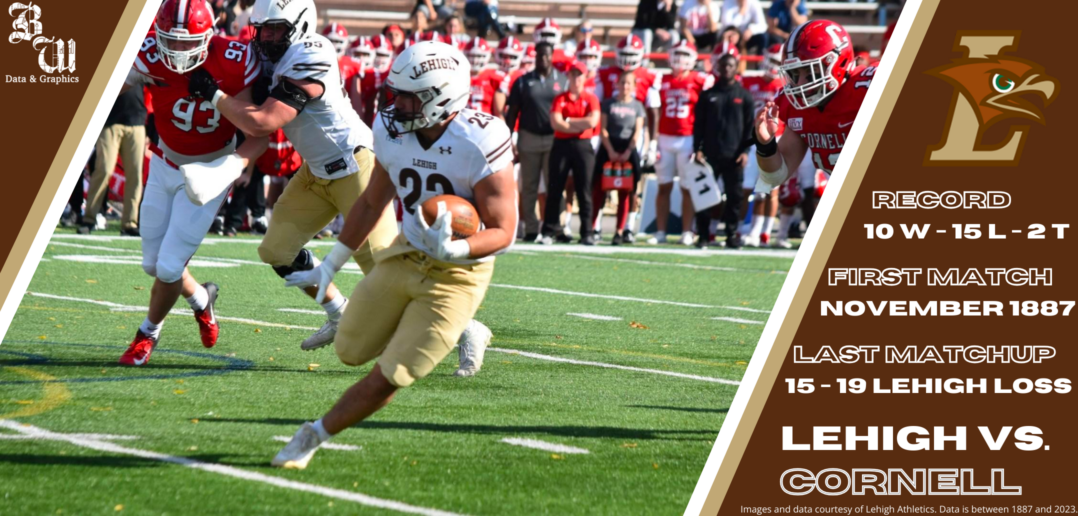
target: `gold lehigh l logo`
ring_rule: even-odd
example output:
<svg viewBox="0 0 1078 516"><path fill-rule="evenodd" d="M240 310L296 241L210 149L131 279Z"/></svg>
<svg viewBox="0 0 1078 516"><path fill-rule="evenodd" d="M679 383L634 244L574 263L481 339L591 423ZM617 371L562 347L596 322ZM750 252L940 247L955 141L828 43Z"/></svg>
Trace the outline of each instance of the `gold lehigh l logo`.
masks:
<svg viewBox="0 0 1078 516"><path fill-rule="evenodd" d="M928 148L923 164L933 166L1014 166L1018 163L1030 126L1014 126L1001 144L987 145L981 143L986 130L998 122L1012 118L1032 119L1044 125L1044 115L1022 95L1033 93L1043 97L1044 106L1048 106L1058 95L1060 87L1058 80L1045 74L1043 66L1021 58L1000 55L1017 49L1020 31L959 31L953 51L964 51L965 57L926 72L949 83L956 88L942 142Z"/></svg>

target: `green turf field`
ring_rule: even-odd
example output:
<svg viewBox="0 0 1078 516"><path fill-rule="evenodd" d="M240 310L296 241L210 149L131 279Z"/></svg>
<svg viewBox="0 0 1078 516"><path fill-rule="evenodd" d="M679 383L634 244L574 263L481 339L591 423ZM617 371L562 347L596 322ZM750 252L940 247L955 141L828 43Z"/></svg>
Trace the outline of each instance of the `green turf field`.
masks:
<svg viewBox="0 0 1078 516"><path fill-rule="evenodd" d="M316 304L284 284L268 267L258 264L256 239L209 238L190 265L195 278L222 286L217 308L223 332L216 348L203 349L190 312L173 312L148 366L132 370L115 365L144 316L151 281L140 268L139 240L57 233L47 249L0 350L0 514L312 514L400 514L680 514L684 509L792 261L792 252L701 253L672 246L581 249L519 245L497 260L493 283L477 316L496 334L481 374L473 378L455 378L456 353L370 420L337 436L303 471L274 470L268 462L302 422L318 418L344 390L370 369L340 365L331 348L302 353L298 343L324 320ZM357 268L339 273L337 282L346 293L362 278ZM508 444L505 439L567 447L551 450ZM316 254L324 254L332 243L316 242Z"/></svg>

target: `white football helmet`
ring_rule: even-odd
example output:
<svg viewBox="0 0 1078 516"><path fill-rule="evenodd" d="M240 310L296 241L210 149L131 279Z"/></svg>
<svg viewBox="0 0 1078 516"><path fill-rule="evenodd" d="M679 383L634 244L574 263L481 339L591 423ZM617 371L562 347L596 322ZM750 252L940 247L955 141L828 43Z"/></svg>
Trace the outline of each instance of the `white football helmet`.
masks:
<svg viewBox="0 0 1078 516"><path fill-rule="evenodd" d="M255 29L256 33L252 43L266 59L272 62L279 60L293 43L308 34L316 32L317 15L313 0L256 0L249 22ZM280 25L284 32L284 37L268 42L262 40L263 31L267 25Z"/></svg>
<svg viewBox="0 0 1078 516"><path fill-rule="evenodd" d="M470 97L471 81L471 65L463 53L455 47L438 41L421 41L406 48L394 60L384 86L395 98L395 102L385 106L378 112L391 137L436 125L466 107ZM413 97L419 102L419 108L410 112L402 112L397 109L397 103L409 96Z"/></svg>

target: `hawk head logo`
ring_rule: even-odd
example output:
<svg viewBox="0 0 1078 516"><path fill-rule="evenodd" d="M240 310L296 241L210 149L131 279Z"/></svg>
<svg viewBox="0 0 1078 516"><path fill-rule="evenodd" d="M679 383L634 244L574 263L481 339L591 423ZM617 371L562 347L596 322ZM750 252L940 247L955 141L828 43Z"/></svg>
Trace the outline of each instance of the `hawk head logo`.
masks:
<svg viewBox="0 0 1078 516"><path fill-rule="evenodd" d="M1045 125L1045 115L1031 99L1037 99L1045 108L1059 96L1060 82L1046 73L1044 66L1025 59L1003 54L1017 48L1020 33L1016 31L994 32L959 32L954 51L965 51L965 57L925 72L951 84L955 90L951 112L942 143L928 148L925 164L958 166L971 165L1016 165L1029 130L1029 126L1015 126L1002 144L984 144L981 139L987 129L997 123L1011 119L1029 119Z"/></svg>

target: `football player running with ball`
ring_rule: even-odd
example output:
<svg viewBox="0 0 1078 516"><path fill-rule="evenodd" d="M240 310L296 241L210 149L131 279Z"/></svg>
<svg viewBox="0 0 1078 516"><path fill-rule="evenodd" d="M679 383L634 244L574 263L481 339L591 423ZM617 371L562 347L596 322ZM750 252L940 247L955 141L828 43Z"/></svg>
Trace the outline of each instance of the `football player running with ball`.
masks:
<svg viewBox="0 0 1078 516"><path fill-rule="evenodd" d="M260 105L224 94L207 71L199 73L192 80L191 93L212 100L225 117L250 134L269 134L281 128L306 161L290 182L275 205L269 229L258 249L260 258L286 280L286 286L299 288L323 306L328 319L319 330L300 344L305 351L320 348L333 342L348 301L330 281L332 276L319 276L318 262L311 252L303 247L338 214L346 216L368 186L375 162L371 129L362 122L341 90L336 50L326 38L314 32L315 6L311 0L293 0L289 2L257 0L250 21L256 29L255 47L273 65L269 98ZM374 253L389 246L397 236L396 220L391 206L385 208L371 220L370 234L355 246L351 254L366 275L374 268ZM476 321L461 338L461 376L470 376L480 369L482 355L491 338L490 330ZM328 257L337 260L338 270L348 258L339 254ZM479 361L470 359L478 353Z"/></svg>
<svg viewBox="0 0 1078 516"><path fill-rule="evenodd" d="M334 349L343 363L355 366L378 360L368 375L347 390L333 408L316 422L303 424L286 447L272 461L273 466L303 469L321 444L387 405L396 391L426 376L445 358L478 309L491 280L495 255L506 250L513 242L517 226L516 184L513 172L514 154L507 125L497 117L467 109L471 82L469 61L460 50L440 42L419 42L405 49L394 62L385 86L394 96L394 103L382 109L375 122L375 162L370 184L348 215L337 246L320 266L317 278L331 278L354 251L369 238L379 216L396 195L403 201L403 235L388 249L380 253L375 268L357 285L340 325ZM421 208L424 201L441 194L456 195L474 204L483 223L479 231L464 239L454 239L448 210L428 224Z"/></svg>
<svg viewBox="0 0 1078 516"><path fill-rule="evenodd" d="M757 145L756 157L761 175L755 191L766 192L783 183L797 170L808 151L816 168L830 174L835 166L850 129L866 95L875 71L873 66L855 68L854 55L850 38L842 25L826 20L813 20L795 29L784 47L785 54L781 69L786 82L782 95L759 111L755 119ZM777 139L780 123L784 123L787 131L799 136Z"/></svg>
<svg viewBox="0 0 1078 516"><path fill-rule="evenodd" d="M238 177L250 159L256 159L266 148L266 138L248 138L236 149L236 128L211 103L189 96L188 83L196 72L210 70L220 78L220 90L241 99L251 99L251 87L258 75L259 60L247 45L213 35L214 15L204 1L166 0L160 7L154 23L154 33L144 41L121 91L146 86L151 93L161 151L151 157L148 178L141 207L141 234L144 272L155 278L147 316L129 347L119 360L121 365L138 366L146 364L158 342L164 319L182 293L194 312L203 345L208 348L216 344L220 331L213 311L219 287L212 283L198 284L185 266L196 252L226 197L231 180L227 180L200 204L193 203L185 193L184 168L200 162L214 162L222 173L230 169Z"/></svg>

